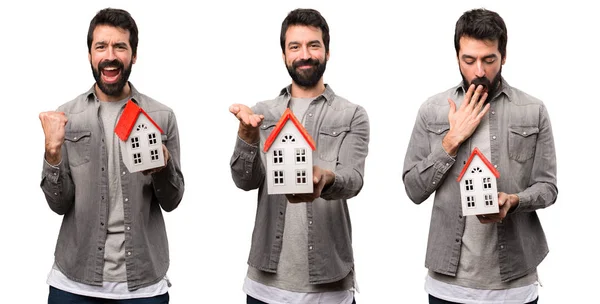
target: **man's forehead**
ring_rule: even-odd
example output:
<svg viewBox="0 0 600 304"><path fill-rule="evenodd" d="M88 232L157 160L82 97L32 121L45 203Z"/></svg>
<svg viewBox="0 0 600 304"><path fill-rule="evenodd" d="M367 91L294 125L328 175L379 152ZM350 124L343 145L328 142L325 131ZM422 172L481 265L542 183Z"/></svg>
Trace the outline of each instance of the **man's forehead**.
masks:
<svg viewBox="0 0 600 304"><path fill-rule="evenodd" d="M484 39L480 39L467 36L462 36L459 41L460 47L459 52L464 54L473 53L478 53L484 52L483 57L491 54L499 53L499 44L498 40Z"/></svg>
<svg viewBox="0 0 600 304"><path fill-rule="evenodd" d="M128 40L129 36L130 33L128 29L126 29L105 24L101 24L97 26L96 26L93 32L93 37L96 38L101 38L104 36L109 36L113 37L123 35L122 39Z"/></svg>

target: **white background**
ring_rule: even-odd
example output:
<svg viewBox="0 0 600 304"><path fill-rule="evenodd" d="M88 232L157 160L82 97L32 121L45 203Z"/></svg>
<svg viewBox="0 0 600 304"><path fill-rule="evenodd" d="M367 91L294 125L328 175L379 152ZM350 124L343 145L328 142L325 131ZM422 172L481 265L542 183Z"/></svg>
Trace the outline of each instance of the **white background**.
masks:
<svg viewBox="0 0 600 304"><path fill-rule="evenodd" d="M274 97L290 80L281 58L279 35L281 22L290 10L300 7L317 8L329 22L331 35L331 57L324 78L338 94L366 107L371 123L371 141L362 193L349 201L353 226L353 242L360 293L356 295L357 303L426 303L424 262L432 199L415 206L407 197L401 180L402 162L419 105L429 97L460 82L453 43L454 23L467 9L483 7L499 12L508 26L508 55L502 74L509 83L545 101L553 124L558 160L559 197L555 206L539 212L551 250L538 269L543 286L539 291L541 303L576 303L596 294L599 268L597 249L599 202L595 184L598 116L598 64L597 32L600 27L595 9L581 1L562 1L558 4L498 1L413 1L409 4L396 1L364 1L356 3L325 1L211 1L204 4L174 0L157 2L139 1L13 1L0 7L0 97L3 113L0 123L5 138L0 151L1 169L0 288L4 303L45 303L48 291L45 281L53 261L53 252L61 220L47 206L39 187L44 139L37 113L54 109L87 90L94 82L88 61L86 39L89 22L98 10L109 6L127 9L140 27L138 57L130 79L140 91L172 107L177 115L181 138L181 161L187 189L180 207L171 213L165 213L171 256L171 303L246 303L242 288L255 213L256 191L245 192L236 188L230 177L229 160L236 139L237 121L227 110L231 103L253 104Z"/></svg>

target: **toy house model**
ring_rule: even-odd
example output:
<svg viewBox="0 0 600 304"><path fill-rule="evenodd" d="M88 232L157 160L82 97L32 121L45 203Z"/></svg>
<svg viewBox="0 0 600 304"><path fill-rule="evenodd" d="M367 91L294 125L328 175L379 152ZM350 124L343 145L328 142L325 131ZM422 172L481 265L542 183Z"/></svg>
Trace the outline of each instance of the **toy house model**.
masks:
<svg viewBox="0 0 600 304"><path fill-rule="evenodd" d="M496 180L501 175L477 147L472 152L469 158L457 179L460 183L460 187L462 207L462 212L464 216L469 215L475 215L495 213L499 212L497 187Z"/></svg>
<svg viewBox="0 0 600 304"><path fill-rule="evenodd" d="M316 148L314 141L289 108L283 113L281 118L265 142L263 151L267 154L266 173L268 194L283 194L306 193L313 193L312 153Z"/></svg>
<svg viewBox="0 0 600 304"><path fill-rule="evenodd" d="M123 161L130 173L156 168L164 165L164 155L163 155L161 134L163 133L162 129L154 122L146 112L129 99L120 117L114 130L120 140L121 153Z"/></svg>

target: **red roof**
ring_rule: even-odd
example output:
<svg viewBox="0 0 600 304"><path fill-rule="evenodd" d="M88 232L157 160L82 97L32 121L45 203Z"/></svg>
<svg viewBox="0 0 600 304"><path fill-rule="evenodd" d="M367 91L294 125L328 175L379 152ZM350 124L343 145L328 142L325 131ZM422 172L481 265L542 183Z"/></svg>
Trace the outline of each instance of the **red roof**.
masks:
<svg viewBox="0 0 600 304"><path fill-rule="evenodd" d="M283 128L288 120L291 120L296 128L297 128L304 138L312 150L316 150L316 145L314 141L310 135L303 126L294 115L288 107L284 112L282 116L276 125L274 129L266 140L263 151L267 152L275 140L277 136Z"/></svg>
<svg viewBox="0 0 600 304"><path fill-rule="evenodd" d="M159 130L161 134L164 133L161 128L157 125L147 113L135 103L131 100L129 100L126 105L116 126L114 131L117 135L122 141L126 141L128 138L135 124L140 113L146 116L151 123Z"/></svg>
<svg viewBox="0 0 600 304"><path fill-rule="evenodd" d="M471 162L475 156L476 155L480 158L496 178L500 178L500 174L499 171L495 168L494 167L478 148L476 147L472 152L469 158L463 168L457 179L459 183L463 176L466 172Z"/></svg>

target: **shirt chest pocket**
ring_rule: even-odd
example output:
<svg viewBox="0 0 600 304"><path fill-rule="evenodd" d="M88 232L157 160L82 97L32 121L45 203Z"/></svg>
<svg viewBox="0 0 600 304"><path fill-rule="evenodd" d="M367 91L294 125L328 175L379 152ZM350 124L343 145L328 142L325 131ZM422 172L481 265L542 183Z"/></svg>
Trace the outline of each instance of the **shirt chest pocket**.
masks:
<svg viewBox="0 0 600 304"><path fill-rule="evenodd" d="M340 150L340 148L347 134L350 130L350 126L322 126L319 131L318 139L316 144L318 153L320 159L327 161L333 161L337 160Z"/></svg>
<svg viewBox="0 0 600 304"><path fill-rule="evenodd" d="M450 128L449 123L431 123L427 125L427 129L429 137L430 148L437 143L441 143L441 141Z"/></svg>
<svg viewBox="0 0 600 304"><path fill-rule="evenodd" d="M523 162L533 157L535 153L535 149L537 140L537 136L539 132L539 128L532 126L509 126L508 143L508 150L509 158L521 162Z"/></svg>
<svg viewBox="0 0 600 304"><path fill-rule="evenodd" d="M90 151L91 131L65 131L65 139L64 143L66 147L68 156L69 166L74 167L79 166L90 161Z"/></svg>

